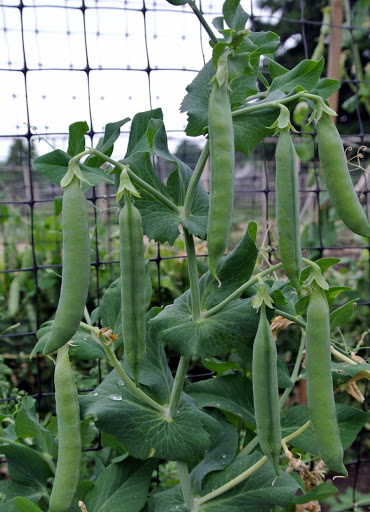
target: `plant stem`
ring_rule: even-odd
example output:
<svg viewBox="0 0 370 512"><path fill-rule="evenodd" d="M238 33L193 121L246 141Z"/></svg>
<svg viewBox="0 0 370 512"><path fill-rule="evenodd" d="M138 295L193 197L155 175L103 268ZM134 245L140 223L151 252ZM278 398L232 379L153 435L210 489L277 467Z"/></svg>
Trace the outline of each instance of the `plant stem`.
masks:
<svg viewBox="0 0 370 512"><path fill-rule="evenodd" d="M285 389L279 401L280 409L282 409L287 399L297 380L301 364L302 358L305 342L305 331L302 329L300 345L298 351L297 357L295 363L290 379L293 383L293 386Z"/></svg>
<svg viewBox="0 0 370 512"><path fill-rule="evenodd" d="M276 314L285 318L295 323L300 326L304 329L306 328L306 322L304 322L304 320L276 308L275 307L275 312Z"/></svg>
<svg viewBox="0 0 370 512"><path fill-rule="evenodd" d="M302 97L306 94L303 90L291 96L289 96L279 100L268 101L264 102L259 102L249 106L238 109L232 112L232 117L235 118L241 116L260 110L268 108L280 108L279 105L288 103Z"/></svg>
<svg viewBox="0 0 370 512"><path fill-rule="evenodd" d="M185 218L190 215L191 209L192 204L196 190L207 160L209 155L209 142L207 141L202 151L189 183L186 193L183 209L182 217Z"/></svg>
<svg viewBox="0 0 370 512"><path fill-rule="evenodd" d="M129 176L135 183L139 185L144 189L158 201L178 215L180 215L181 211L172 201L156 189L143 180L135 174L132 170L128 168L127 172ZM90 154L93 154L100 157L115 166L121 169L125 169L125 165L107 156L95 149L93 148L88 150Z"/></svg>
<svg viewBox="0 0 370 512"><path fill-rule="evenodd" d="M277 270L283 266L279 263L263 271L256 275L241 286L230 295L226 298L220 303L209 310L202 313L202 318L207 318L217 313L233 300L238 297L248 288L256 283L257 283L259 277L263 277Z"/></svg>
<svg viewBox="0 0 370 512"><path fill-rule="evenodd" d="M211 39L216 45L218 41L218 40L211 28L205 19L201 11L199 10L194 1L187 2L197 17L199 21L204 28Z"/></svg>
<svg viewBox="0 0 370 512"><path fill-rule="evenodd" d="M185 241L187 253L188 269L192 302L192 320L197 321L200 316L200 297L198 273L195 249L193 236L185 229L184 230ZM189 357L181 356L180 359L171 393L169 408L169 414L171 418L176 416L181 397L182 391L188 370L190 359Z"/></svg>
<svg viewBox="0 0 370 512"><path fill-rule="evenodd" d="M268 459L264 456L252 466L242 473L222 486L216 489L210 493L198 499L194 500L196 506L194 512L196 512L199 510L199 506L230 490L237 485L242 482L266 463ZM299 429L288 436L282 439L282 442L285 443L296 437L309 427L311 421L308 421L301 427Z"/></svg>
<svg viewBox="0 0 370 512"><path fill-rule="evenodd" d="M139 388L137 387L124 370L115 355L112 351L109 345L107 345L105 337L99 333L98 338L106 353L109 361L114 368L125 383L130 389L140 400L159 412L166 418L169 417L167 408L159 404L151 398Z"/></svg>
<svg viewBox="0 0 370 512"><path fill-rule="evenodd" d="M177 465L178 473L180 481L180 485L184 501L185 506L190 510L192 510L194 504L194 500L192 492L187 463L181 461L177 461Z"/></svg>

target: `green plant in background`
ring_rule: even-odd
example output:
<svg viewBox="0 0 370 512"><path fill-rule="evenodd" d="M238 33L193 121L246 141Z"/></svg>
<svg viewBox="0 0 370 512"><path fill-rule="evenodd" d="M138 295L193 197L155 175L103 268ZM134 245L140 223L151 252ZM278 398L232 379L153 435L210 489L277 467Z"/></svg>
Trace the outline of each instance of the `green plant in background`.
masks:
<svg viewBox="0 0 370 512"><path fill-rule="evenodd" d="M40 425L32 398L24 397L2 432L0 450L7 460L10 480L0 481L0 491L4 499L0 511L98 512L103 510L133 512L203 512L284 509L335 495L337 488L323 478L325 472L346 475L345 453L370 417L352 400L350 405L334 399L333 386L357 392L356 382L370 377L370 366L364 359L363 340L349 343L340 330L353 317L355 297L336 309L332 307L337 294L350 291L334 279L341 260L327 257L314 262L301 256L298 223L284 213L297 214L298 195L294 149L290 136L292 112L303 99L311 110L310 122L326 123L332 113L325 100L340 87L337 81L320 78L324 61L304 60L290 70L277 63L274 54L280 38L273 32L251 32L245 28L248 16L237 1L225 0L222 16L213 21L217 37L194 3L189 4L209 35L214 55L188 87L181 109L188 114L187 135L197 137L206 133L207 140L193 171L169 150L161 108L138 113L133 117L125 159L113 159L114 146L127 119L107 124L103 136L95 148L86 148L85 136L89 129L85 121L70 125L68 151L55 150L34 160L35 168L54 183L66 186L62 209L64 251L61 293L56 315L42 324L30 357L58 348L55 377L57 419ZM263 139L278 134L277 172L285 165L277 208L277 226L282 262L269 262L264 250L257 250L257 223L247 218L246 229L232 251L221 257L229 242L235 150L248 155ZM102 297L86 298L86 279L91 253L86 234L93 229L105 231L86 215L84 193L103 182L115 189L120 221L108 255L120 259L120 271L104 278ZM184 293L177 284L167 286L168 291L179 296L164 308L153 306L151 275L156 263L145 263L145 256L153 254L152 240L186 253L186 262L176 263L180 278L190 286ZM368 235L369 224L347 178L351 192L327 185L342 222L362 235ZM294 330L294 366L290 374L282 354L292 347L274 343L272 327L289 322ZM64 289L79 292L71 321L66 317L62 326L77 331L62 340L53 336L65 304ZM104 378L91 392L77 396L76 384L94 379L84 365L99 359ZM338 138L337 132L328 140L318 128L319 146L327 144L322 160L327 174L335 163ZM308 380L308 406L289 404L288 399L297 381ZM165 186L159 179L151 163L154 155L173 167ZM187 375L193 366L214 370L215 375L187 385ZM199 182L209 157L211 165L211 188L209 197ZM93 467L91 455L81 455L80 446L101 448ZM258 71L262 55L269 60L269 78ZM207 247L210 270L197 255L197 250ZM78 184L78 200L69 201L69 184ZM349 219L348 208L360 214L360 228ZM313 479L309 467L314 462L319 476ZM304 345L307 349L307 365L302 369ZM347 208L338 205L343 193ZM180 5L187 1L177 0L169 3ZM291 192L284 195L284 182Z"/></svg>

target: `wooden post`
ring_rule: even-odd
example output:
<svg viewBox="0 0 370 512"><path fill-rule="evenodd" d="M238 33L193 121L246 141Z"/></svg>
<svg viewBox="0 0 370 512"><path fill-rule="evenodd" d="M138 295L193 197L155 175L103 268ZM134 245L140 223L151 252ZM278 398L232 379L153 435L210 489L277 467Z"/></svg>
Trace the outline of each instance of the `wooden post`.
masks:
<svg viewBox="0 0 370 512"><path fill-rule="evenodd" d="M330 40L328 58L328 70L327 74L328 78L339 80L341 45L342 32L343 14L343 0L332 0L331 5L331 21ZM329 106L336 111L338 110L339 96L339 91L337 91L328 98ZM332 118L335 124L337 119L334 115Z"/></svg>

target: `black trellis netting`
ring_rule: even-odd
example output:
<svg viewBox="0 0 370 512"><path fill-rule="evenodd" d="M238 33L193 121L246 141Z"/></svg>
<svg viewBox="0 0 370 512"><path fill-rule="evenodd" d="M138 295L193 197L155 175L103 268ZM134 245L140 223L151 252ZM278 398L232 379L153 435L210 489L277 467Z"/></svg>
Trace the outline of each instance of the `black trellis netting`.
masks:
<svg viewBox="0 0 370 512"><path fill-rule="evenodd" d="M0 51L0 241L0 281L2 289L0 327L1 354L10 368L16 361L16 385L36 397L40 412L52 391L52 382L45 379L45 363L38 357L30 363L26 357L36 340L36 331L55 309L57 283L61 260L60 226L54 217L54 198L62 192L32 169L32 157L48 152L48 145L66 149L69 123L85 119L90 127L88 135L92 144L96 144L105 124L151 108L162 107L171 149L192 166L203 141L184 138L182 133L187 119L178 110L187 85L211 54L207 36L188 7L171 8L165 1L113 0L22 0L1 2ZM337 256L343 259L342 273L357 283L361 296L362 330L370 328L369 243L334 229L335 219L326 202L326 192L320 186L315 160L301 158L300 181L302 211L308 218L302 235L308 256ZM356 10L356 2L344 2L346 24L342 31L342 69L338 124L345 145L357 150L369 143L368 126L370 103L368 75L369 71L366 26ZM282 45L277 53L292 66L302 59L311 57L323 26L327 28L326 43L333 24L323 25L321 10L325 2L290 1L280 2L274 13L269 8L277 3L252 0L241 4L250 15L249 25L252 30L271 29L282 35ZM236 178L235 202L236 224L254 217L268 232L269 257L274 258L274 203L273 152L276 142L272 138L256 148L247 159L239 154ZM118 221L113 210L105 210L100 217L97 208L90 208L90 218L96 225L92 247L94 253L91 310L95 308L105 288L118 274L115 231ZM181 273L184 257L176 255L167 247L152 245L148 249L151 256L152 276L157 281L156 304L164 304L170 294L183 289L185 282ZM359 439L353 475L354 503L360 474L368 469L364 455L364 439ZM92 203L102 209L115 206L108 187L100 186L93 189L89 197ZM169 289L166 283L166 266L171 259L178 265L177 291ZM209 21L220 13L222 2L202 2L201 9ZM114 154L121 158L128 139L128 124L124 126ZM368 209L368 189L365 174L355 176L358 192L363 192ZM16 400L16 392L5 385L0 404ZM316 140L314 131L304 139L301 131L297 136L297 146L307 139L307 147ZM169 170L157 161L158 175L165 181ZM102 370L100 366L95 370L99 379ZM195 370L192 378L202 378Z"/></svg>

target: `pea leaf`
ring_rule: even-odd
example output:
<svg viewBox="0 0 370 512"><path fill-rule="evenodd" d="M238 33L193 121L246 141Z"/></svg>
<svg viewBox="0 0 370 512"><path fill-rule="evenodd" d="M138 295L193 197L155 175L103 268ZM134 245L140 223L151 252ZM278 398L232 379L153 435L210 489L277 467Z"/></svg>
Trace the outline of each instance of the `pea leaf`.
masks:
<svg viewBox="0 0 370 512"><path fill-rule="evenodd" d="M315 263L320 267L321 271L322 274L331 267L335 265L341 261L339 258L321 258L315 261ZM308 266L303 269L301 274L300 279L301 284L303 284L308 278L310 274L310 270L311 268L312 267Z"/></svg>
<svg viewBox="0 0 370 512"><path fill-rule="evenodd" d="M225 21L228 26L236 31L243 30L250 16L245 12L240 4L240 0L225 0L223 7L223 14Z"/></svg>
<svg viewBox="0 0 370 512"><path fill-rule="evenodd" d="M335 494L339 491L334 485L328 482L324 482L310 490L304 494L293 497L292 503L297 504L302 504L317 500L318 501L324 500L331 496Z"/></svg>
<svg viewBox="0 0 370 512"><path fill-rule="evenodd" d="M332 363L332 368L333 382L335 387L339 387L340 385L344 384L351 379L360 373L364 371L370 372L370 364L366 363L361 363L353 365L344 363L334 362L336 363Z"/></svg>
<svg viewBox="0 0 370 512"><path fill-rule="evenodd" d="M216 378L212 378L189 385L185 391L196 400L199 408L212 407L229 412L249 423L255 425L253 402L252 382L241 374L230 374L221 376Z"/></svg>
<svg viewBox="0 0 370 512"><path fill-rule="evenodd" d="M111 463L109 466L105 467L96 480L94 485L87 493L84 500L88 512L121 512L123 502L125 512L140 512L147 501L148 490L152 473L156 463L155 459L141 462L131 458L126 458L123 462Z"/></svg>
<svg viewBox="0 0 370 512"><path fill-rule="evenodd" d="M42 512L42 510L34 503L28 499L24 497L18 496L13 499L14 504L19 511L24 512Z"/></svg>
<svg viewBox="0 0 370 512"><path fill-rule="evenodd" d="M130 118L126 118L116 122L106 124L104 132L104 136L101 138L95 148L105 155L109 156L113 153L114 144L120 135L120 128L125 124L130 121ZM84 163L89 167L100 167L105 161L104 159L94 155L90 155Z"/></svg>
<svg viewBox="0 0 370 512"><path fill-rule="evenodd" d="M258 325L258 316L251 305L252 299L237 299L228 304L219 312L205 319L201 318L198 322L192 322L191 295L189 289L171 305L166 307L151 323L157 331L161 333L162 340L166 342L174 349L187 356L197 353L201 358L213 357L229 351L254 336ZM236 248L220 262L217 273L223 285L219 288L217 282L208 272L202 276L199 282L202 311L208 310L220 302L248 280L253 270L257 255L257 250L255 244L256 227L255 223L250 223L244 236Z"/></svg>
<svg viewBox="0 0 370 512"><path fill-rule="evenodd" d="M78 122L74 123L69 126L69 140L67 152L72 157L84 151L85 149L85 139L84 135L88 132L89 128L88 124L84 121L85 122Z"/></svg>
<svg viewBox="0 0 370 512"><path fill-rule="evenodd" d="M141 401L123 382L114 369L104 380L93 393L80 398L81 412L83 416L93 415L98 428L109 434L114 434L128 449L135 458L145 459L154 455L164 459L189 461L203 453L210 445L213 437L220 428L218 422L199 410L194 400L183 393L178 413L170 422L160 413ZM139 376L140 383L144 388L146 393L161 404L168 404L173 381L172 375L168 367L164 350L154 330L147 329L147 355ZM153 316L158 310L151 310L147 317ZM130 369L125 361L124 368L130 375Z"/></svg>
<svg viewBox="0 0 370 512"><path fill-rule="evenodd" d="M36 486L29 484L23 484L9 480L0 480L0 493L2 500L0 503L0 512L19 512L19 508L15 506L14 502L14 498L21 497L28 500L35 506L39 502L43 495L43 491ZM30 507L27 511L31 512L32 510Z"/></svg>
<svg viewBox="0 0 370 512"><path fill-rule="evenodd" d="M324 64L324 59L320 59L319 61L304 60L288 72L274 78L271 84L270 89L271 92L278 90L280 90L287 94L288 94L294 91L298 85L309 92L317 83L320 77Z"/></svg>
<svg viewBox="0 0 370 512"><path fill-rule="evenodd" d="M349 321L353 314L355 304L358 299L354 299L343 305L339 307L330 313L330 329L332 330L345 324Z"/></svg>

